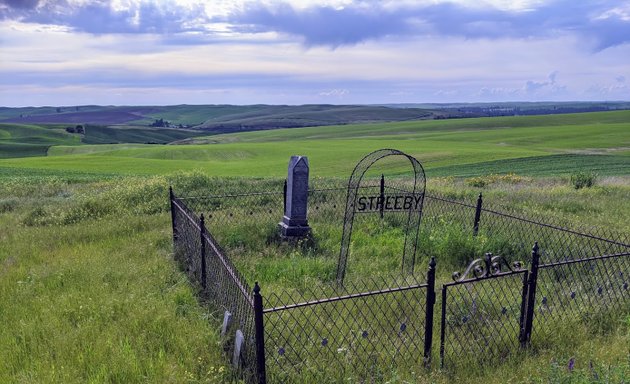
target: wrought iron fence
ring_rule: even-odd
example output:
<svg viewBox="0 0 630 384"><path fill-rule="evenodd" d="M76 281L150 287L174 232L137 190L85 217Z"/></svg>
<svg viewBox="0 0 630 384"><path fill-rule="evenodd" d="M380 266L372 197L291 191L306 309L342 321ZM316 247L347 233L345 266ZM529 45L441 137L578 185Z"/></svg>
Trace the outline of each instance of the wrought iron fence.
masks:
<svg viewBox="0 0 630 384"><path fill-rule="evenodd" d="M261 325L255 315L262 307L260 296L256 296L229 258L206 228L203 214L199 217L187 207L183 201L175 196L171 188L170 195L175 259L180 262L192 282L198 286L202 297L207 300L217 309L224 311L224 324L221 332L227 341L224 346L234 365L236 377L243 377L249 382L260 382L260 377L264 378L264 364L259 364L258 359L261 355L256 347L256 325Z"/></svg>
<svg viewBox="0 0 630 384"><path fill-rule="evenodd" d="M335 295L328 295L316 300L304 300L302 296L295 297L286 304L264 309L266 362L269 382L338 382L348 380L360 382L381 382L391 375L392 370L412 370L420 367L430 359L432 332L432 319L434 298L432 297L435 275L430 268L427 282L418 282L412 278L407 280L407 285L394 285L388 288L368 291L363 284L350 283L338 288ZM277 297L272 293L270 302L277 303Z"/></svg>
<svg viewBox="0 0 630 384"><path fill-rule="evenodd" d="M569 329L579 322L585 322L596 328L601 324L601 320L613 313L622 314L630 312L630 292L629 288L630 278L630 252L542 264L538 267L538 281L535 290L535 297L531 297L534 313L532 331L532 344L536 346L546 346L560 323L564 328Z"/></svg>
<svg viewBox="0 0 630 384"><path fill-rule="evenodd" d="M277 225L282 216L284 195L282 181L267 183L276 190L239 193L235 191L218 196L176 197L171 191L171 203L175 257L200 289L200 293L214 308L225 312L223 329L226 351L238 368L235 373L249 382L294 382L304 378L326 382L341 378L353 378L359 381L384 381L392 372L416 370L431 360L434 328L440 330L440 362L446 368L504 359L521 346L544 345L547 335L575 321L587 321L595 317L630 311L629 279L630 247L627 236L581 232L529 219L485 205L481 197L474 203L433 194L426 195L419 244L449 225L471 235L501 239L493 244L494 250L508 264L519 259L524 263L509 272L490 263L482 270L442 285L442 300L437 303L441 316L434 320L436 268L434 261L425 277L424 271L409 275L390 277L386 274L347 281L341 286L326 283L297 290L263 292L257 283L252 291L222 247L257 252L277 236ZM347 188L335 181L309 190L309 224L314 232L323 237L340 239ZM419 250L428 264L433 249L421 245ZM539 245L530 256L531 244L540 240ZM328 246L334 249L341 244L333 239ZM379 188L377 183L365 188Z"/></svg>
<svg viewBox="0 0 630 384"><path fill-rule="evenodd" d="M505 262L501 256L492 257L488 252L485 260L479 259L473 262L463 276L454 275L455 281L443 285L442 290L440 338L440 356L441 366L478 366L504 358L526 341L527 313L527 297L529 289L529 271L521 268L521 263L516 263L513 269L508 265L501 267Z"/></svg>
<svg viewBox="0 0 630 384"><path fill-rule="evenodd" d="M458 200L435 194L428 194L422 226L429 231L434 227L439 227L439 223L447 223L456 225L476 236L500 239L501 243L495 245L494 253L505 255L512 260L529 260L529 249L537 241L541 250L541 260L543 264L621 253L630 249L630 235L626 233L617 233L599 228L591 228L587 230L575 230L567 228L546 218L542 220L523 217L505 207L498 208L484 203L481 194L475 203Z"/></svg>

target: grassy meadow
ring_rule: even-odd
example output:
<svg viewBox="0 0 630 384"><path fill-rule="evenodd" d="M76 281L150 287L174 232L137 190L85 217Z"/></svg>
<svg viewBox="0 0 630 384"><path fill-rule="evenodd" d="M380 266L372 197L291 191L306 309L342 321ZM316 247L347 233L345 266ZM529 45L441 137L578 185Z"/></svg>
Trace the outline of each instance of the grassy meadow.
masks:
<svg viewBox="0 0 630 384"><path fill-rule="evenodd" d="M169 184L180 194L213 194L246 185L267 189L270 178L283 178L290 154L308 155L312 178L347 177L358 160L373 149L392 147L416 156L427 169L429 190L473 200L480 191L493 205L507 205L527 216L544 217L579 228L594 226L630 233L630 115L629 111L587 114L433 121L288 129L196 138L186 145L107 144L89 145L72 142L52 142L42 156L2 158L0 166L0 382L37 383L122 383L143 382L220 383L228 379L230 369L223 355L219 333L221 314L196 300L195 291L173 260L167 193ZM505 364L471 371L421 370L394 374L390 383L477 383L622 383L630 381L630 317L628 309L597 324L577 320L569 332L558 334L552 346L516 355ZM267 293L289 286L298 287L311 279L332 276L336 264L335 241L320 241L321 252L303 258L287 244L277 244L262 253L256 253L256 238L232 238L230 250L249 281L259 280ZM445 235L435 240L449 269L461 265L460 249L482 250L478 245ZM366 250L373 249L373 267L394 264L387 259L387 242L375 249L368 232L364 237ZM569 178L579 170L598 174L594 187L575 189ZM8 141L4 143L14 151L21 150ZM356 273L373 273L368 267ZM508 177L489 175L517 173ZM30 133L19 133L30 141ZM331 229L330 238L340 235Z"/></svg>

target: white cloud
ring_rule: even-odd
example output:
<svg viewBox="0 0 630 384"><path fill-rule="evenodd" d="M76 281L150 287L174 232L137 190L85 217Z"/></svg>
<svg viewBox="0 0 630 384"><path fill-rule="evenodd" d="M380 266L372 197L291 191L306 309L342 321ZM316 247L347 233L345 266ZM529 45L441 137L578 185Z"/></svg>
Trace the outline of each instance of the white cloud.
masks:
<svg viewBox="0 0 630 384"><path fill-rule="evenodd" d="M513 14L523 17L553 3L522 1L512 7L508 1L458 2L469 7L456 16L478 29L478 36L468 36L461 24L453 31L434 29L419 33L428 23L416 18L410 32L382 25L382 33L366 39L356 29L355 43L332 46L326 44L305 46L302 37L274 28L253 31L234 29L234 23L216 17L230 15L236 8L245 11L245 2L219 1L215 10L206 4L191 25L160 26L141 17L142 12L154 12L163 20L172 15L182 17L200 9L197 1L155 2L155 7L141 8L138 1L122 1L97 3L109 10L104 15L120 22L120 31L111 30L115 25L103 24L77 30L69 18L55 24L51 18L44 24L9 18L0 19L0 41L2 52L0 64L0 89L11 89L11 93L0 91L0 105L25 105L49 97L47 104L57 103L56 92L69 100L101 100L110 104L115 93L119 103L136 104L145 100L160 100L164 103L192 102L291 103L321 102L368 103L495 100L576 99L607 97L630 100L625 84L630 72L630 44L624 43L626 37L613 32L624 30L623 17L616 11L607 16L614 28L600 31L611 46L595 53L581 36L566 29L559 32L539 20L540 33L529 36L519 29L500 35L482 6L492 5L498 9L496 15ZM377 18L368 8L393 12L419 3L389 1L380 3L382 8L374 8L372 2L329 1L332 12L347 9L338 22L346 20L362 21L362 11ZM293 6L296 12L307 12L321 3L309 0ZM439 1L426 1L423 6L436 5L434 16L453 8ZM325 23L317 27L343 31L343 26L330 27ZM86 7L96 3L85 0L82 4Z"/></svg>
<svg viewBox="0 0 630 384"><path fill-rule="evenodd" d="M342 98L350 93L350 91L346 89L330 89L332 90L323 91L318 93L319 96L331 97Z"/></svg>

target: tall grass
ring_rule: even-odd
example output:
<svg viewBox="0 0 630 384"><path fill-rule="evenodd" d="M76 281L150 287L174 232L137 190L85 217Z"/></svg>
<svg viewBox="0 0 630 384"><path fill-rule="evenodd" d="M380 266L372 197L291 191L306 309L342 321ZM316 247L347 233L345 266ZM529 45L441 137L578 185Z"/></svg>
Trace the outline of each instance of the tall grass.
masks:
<svg viewBox="0 0 630 384"><path fill-rule="evenodd" d="M115 216L115 204L105 206L108 214L94 215L94 207L83 203L82 197L90 191L96 194L101 190L102 184L80 185L44 181L34 192L31 185L4 185L1 199L14 199L14 195L27 195L24 199L12 200L13 208L0 214L0 324L0 382L56 383L61 382L219 382L228 372L216 346L219 340L207 309L199 305L187 280L176 268L171 256L168 215L158 209L142 210L138 213L118 211ZM48 225L58 218L48 212L77 212L78 207L92 213L79 216L78 224L69 221ZM43 212L43 221L31 221L36 211ZM148 190L155 184L148 182Z"/></svg>
<svg viewBox="0 0 630 384"><path fill-rule="evenodd" d="M195 172L153 177L114 178L99 180L54 176L28 179L8 177L0 187L0 330L0 382L223 382L230 371L221 352L217 315L195 299L195 290L173 262L167 193L171 183L180 194L201 194L255 186L263 189L279 185L276 181L243 179L217 180ZM558 382L625 382L629 375L630 319L626 312L597 320L596 328L591 318L576 321L570 330L530 353L517 354L500 366L471 367L455 371L407 369L376 375L393 383L414 382ZM326 222L323 210L318 224L314 214L314 239L297 245L279 241L275 236L275 218L269 217L271 225L258 231L249 226L248 232L226 231L228 251L249 279L259 279L267 297L276 289L300 289L333 280L336 266L340 228ZM494 182L484 186L484 200L513 205L515 210L531 215L548 217L580 227L586 222L628 230L629 194L627 183L604 179L594 188L575 190L563 179L534 180L512 183ZM373 254L349 261L349 272L359 277L385 270L396 271L401 260L383 251L401 235L368 220L355 238L354 255ZM499 247L482 234L474 238L446 221L428 242L440 254L442 270L458 269L477 254ZM480 189L456 180L440 179L431 187L444 194L474 199ZM418 259L417 266L421 274L427 259ZM329 378L313 375L311 381L325 381ZM575 363L572 370L566 368L572 357Z"/></svg>

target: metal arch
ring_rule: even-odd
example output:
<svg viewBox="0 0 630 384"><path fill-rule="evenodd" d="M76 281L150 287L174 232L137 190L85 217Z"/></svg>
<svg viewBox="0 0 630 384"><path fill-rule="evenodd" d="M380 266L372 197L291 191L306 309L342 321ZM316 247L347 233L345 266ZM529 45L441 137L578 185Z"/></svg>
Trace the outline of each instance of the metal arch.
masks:
<svg viewBox="0 0 630 384"><path fill-rule="evenodd" d="M357 192L363 178L368 169L379 160L389 156L403 156L409 160L414 172L414 180L412 194L416 195L421 187L420 195L421 199L418 209L410 209L407 220L407 224L405 232L405 240L402 267L403 271L413 272L418 234L426 186L426 178L424 170L420 163L416 158L396 149L381 149L370 153L360 160L354 168L348 183L347 192L346 207L344 217L344 224L339 258L337 272L337 283L342 284L345 277L346 267L354 219L357 196ZM409 229L414 228L412 241L409 238Z"/></svg>

